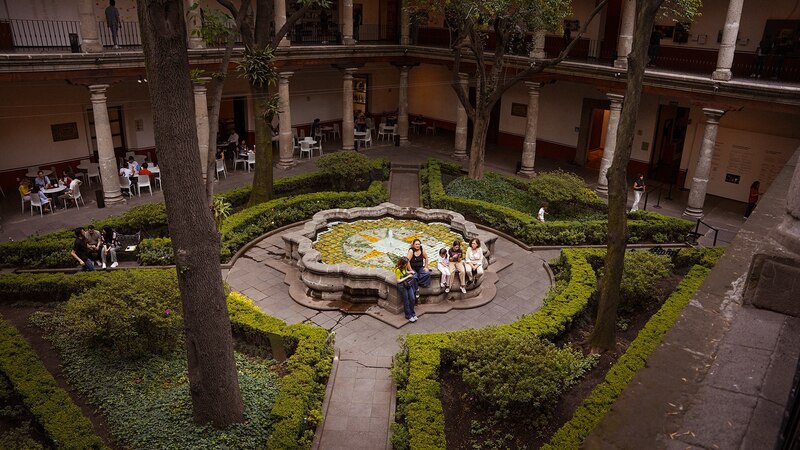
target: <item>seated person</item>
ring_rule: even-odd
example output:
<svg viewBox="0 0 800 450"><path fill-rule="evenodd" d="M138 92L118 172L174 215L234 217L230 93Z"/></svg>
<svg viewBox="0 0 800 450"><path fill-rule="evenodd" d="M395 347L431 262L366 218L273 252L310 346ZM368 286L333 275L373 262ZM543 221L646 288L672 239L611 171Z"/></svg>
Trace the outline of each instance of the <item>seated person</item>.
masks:
<svg viewBox="0 0 800 450"><path fill-rule="evenodd" d="M52 186L51 180L46 176L44 175L42 170L37 171L37 177L35 178L34 183L36 186L40 186L42 188L48 188Z"/></svg>
<svg viewBox="0 0 800 450"><path fill-rule="evenodd" d="M247 145L245 140L241 140L239 145L237 149L237 153L239 157L243 157L246 158L248 154L248 150Z"/></svg>
<svg viewBox="0 0 800 450"><path fill-rule="evenodd" d="M59 181L60 184L66 186L70 187L74 177L74 176L71 171L68 169L63 172L62 177Z"/></svg>
<svg viewBox="0 0 800 450"><path fill-rule="evenodd" d="M484 257L481 245L480 240L474 237L470 242L466 254L465 268L467 269L467 274L470 284L476 284L478 280L484 275L483 264Z"/></svg>
<svg viewBox="0 0 800 450"><path fill-rule="evenodd" d="M466 293L465 274L466 270L463 260L463 253L460 246L461 244L459 240L455 240L448 252L449 262L449 270L451 275L445 292L449 293L455 278L456 271L459 275L460 287L462 293Z"/></svg>
<svg viewBox="0 0 800 450"><path fill-rule="evenodd" d="M216 160L224 160L224 153L222 150L218 150L216 153Z"/></svg>
<svg viewBox="0 0 800 450"><path fill-rule="evenodd" d="M117 238L117 234L110 225L105 225L102 230L102 241L101 254L102 268L106 269L107 258L110 254L111 260L110 268L114 268L118 266L116 251L119 246Z"/></svg>
<svg viewBox="0 0 800 450"><path fill-rule="evenodd" d="M52 212L52 207L50 203L50 199L45 195L40 186L36 185L31 190L30 196L37 195L43 208L46 211Z"/></svg>
<svg viewBox="0 0 800 450"><path fill-rule="evenodd" d="M316 138L321 135L321 123L319 118L315 118L311 126L310 133L311 137Z"/></svg>
<svg viewBox="0 0 800 450"><path fill-rule="evenodd" d="M138 162L135 160L133 156L129 156L127 162L128 167L135 173L136 173L140 170L140 166Z"/></svg>
<svg viewBox="0 0 800 450"><path fill-rule="evenodd" d="M121 167L119 171L119 175L123 177L129 178L131 185L131 193L133 193L136 188L137 182L137 177L136 172L131 169L131 167L126 165L126 166Z"/></svg>
<svg viewBox="0 0 800 450"><path fill-rule="evenodd" d="M18 188L21 196L25 201L30 201L30 196L31 192L30 187L30 183L29 179L26 178L21 180Z"/></svg>
<svg viewBox="0 0 800 450"><path fill-rule="evenodd" d="M138 173L140 177L141 176L147 176L152 175L152 173L149 169L149 167L148 163L143 163Z"/></svg>
<svg viewBox="0 0 800 450"><path fill-rule="evenodd" d="M100 265L100 256L102 243L102 239L101 235L99 231L95 230L94 225L89 224L88 229L84 233L84 239L90 256L92 260L97 262L97 265Z"/></svg>
<svg viewBox="0 0 800 450"><path fill-rule="evenodd" d="M63 194L59 196L59 200L64 201L69 201L77 206L76 198L80 192L80 188L82 181L78 179L72 179L69 183L65 183L65 186L68 186L68 190Z"/></svg>
<svg viewBox="0 0 800 450"><path fill-rule="evenodd" d="M357 117L355 124L356 128L357 131L362 132L366 131L367 126L365 116L362 114Z"/></svg>

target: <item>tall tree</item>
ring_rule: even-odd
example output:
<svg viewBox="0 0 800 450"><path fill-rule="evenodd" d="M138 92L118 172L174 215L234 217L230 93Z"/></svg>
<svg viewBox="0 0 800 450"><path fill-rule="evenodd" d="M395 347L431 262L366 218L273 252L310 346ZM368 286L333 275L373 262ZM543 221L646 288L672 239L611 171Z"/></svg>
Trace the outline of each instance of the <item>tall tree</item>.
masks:
<svg viewBox="0 0 800 450"><path fill-rule="evenodd" d="M213 218L207 204L203 187L196 181L200 175L200 158L194 114L193 88L190 82L183 0L137 0L139 18L153 117L156 147L163 176L163 188L183 307L190 390L195 421L221 427L243 421L243 408L233 350L233 341L219 264L220 241Z"/></svg>
<svg viewBox="0 0 800 450"><path fill-rule="evenodd" d="M627 205L627 169L631 153L636 123L641 101L643 78L648 58L647 51L657 14L661 13L672 16L695 17L702 0L636 0L636 19L631 53L628 57L627 79L625 96L616 137L616 148L612 162L607 172L608 184L608 241L600 296L595 326L590 339L591 345L595 351L612 350L615 345L615 334L625 253L628 238L626 209ZM662 12L662 5L666 6Z"/></svg>
<svg viewBox="0 0 800 450"><path fill-rule="evenodd" d="M569 16L572 0L410 0L409 9L413 12L424 10L444 15L446 24L456 36L452 50L454 58L452 86L473 125L473 135L470 147L469 176L475 179L483 178L486 139L491 111L506 91L520 81L557 64L564 60L597 15L605 6L608 0L600 1L584 23L578 34L556 57L540 59L529 56L530 61L526 68L517 70L509 76L505 57L513 48L517 49L524 45L529 35L541 31L562 31L564 17ZM468 64L474 64L476 89L475 103L470 102L469 95L460 88L458 74ZM486 50L492 35L494 39L494 49L490 52ZM531 49L533 43L527 43L527 50Z"/></svg>

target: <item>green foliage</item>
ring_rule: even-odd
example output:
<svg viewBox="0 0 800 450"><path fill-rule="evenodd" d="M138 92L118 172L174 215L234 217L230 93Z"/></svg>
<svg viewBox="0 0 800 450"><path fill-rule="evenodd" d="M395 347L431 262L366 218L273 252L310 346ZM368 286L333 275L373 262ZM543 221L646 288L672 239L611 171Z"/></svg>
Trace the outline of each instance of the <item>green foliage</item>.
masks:
<svg viewBox="0 0 800 450"><path fill-rule="evenodd" d="M660 343L664 335L674 324L683 308L689 301L710 270L700 265L693 267L657 313L653 315L626 351L610 369L602 383L597 386L576 411L571 420L562 426L542 449L551 450L581 447L583 441L611 408L615 401L639 370L643 368L650 355Z"/></svg>
<svg viewBox="0 0 800 450"><path fill-rule="evenodd" d="M556 220L540 224L533 215L491 202L448 195L445 191L442 182L443 174L458 174L458 168L447 165L436 160L429 160L420 174L423 183L422 194L424 205L429 208L447 209L461 213L469 220L480 223L507 233L529 245L602 244L606 242L607 220ZM646 212L637 212L629 215L628 223L629 241L634 242L651 240L654 235L658 233L672 242L681 242L693 224L688 221ZM591 203L591 198L587 195L587 201Z"/></svg>
<svg viewBox="0 0 800 450"><path fill-rule="evenodd" d="M101 439L95 434L90 421L85 417L66 392L57 385L55 380L39 359L35 351L15 328L4 319L0 318L0 371L5 375L32 415L58 449L100 449L105 448Z"/></svg>
<svg viewBox="0 0 800 450"><path fill-rule="evenodd" d="M138 263L144 266L161 266L174 264L174 252L172 247L170 238L154 238L152 239L145 239L140 242L138 249Z"/></svg>
<svg viewBox="0 0 800 450"><path fill-rule="evenodd" d="M560 348L534 335L501 333L492 328L462 332L457 339L451 341L442 355L443 360L451 363L454 369L461 372L461 377L477 401L490 405L499 417L504 417L515 411L529 417L537 414L548 415L564 391L573 384L592 366L591 359L584 358L582 354L566 347Z"/></svg>
<svg viewBox="0 0 800 450"><path fill-rule="evenodd" d="M226 202L224 198L215 196L212 200L212 210L214 219L218 230L221 228L221 225L225 218L227 218L231 213L231 203Z"/></svg>
<svg viewBox="0 0 800 450"><path fill-rule="evenodd" d="M673 267L668 255L659 255L645 251L626 251L622 280L620 286L620 307L629 310L637 309L662 297L663 293L658 287L658 283L670 274Z"/></svg>
<svg viewBox="0 0 800 450"><path fill-rule="evenodd" d="M724 253L726 249L725 247L711 247L709 248L684 248L679 250L677 255L674 259L675 266L679 268L688 268L696 265L700 265L707 268L712 268Z"/></svg>
<svg viewBox="0 0 800 450"><path fill-rule="evenodd" d="M68 300L70 296L92 287L105 278L106 273L97 271L93 272L81 272L71 275L60 273L46 273L36 274L28 273L22 274L8 273L0 274L0 298L5 302L25 301L36 302L62 302Z"/></svg>
<svg viewBox="0 0 800 450"><path fill-rule="evenodd" d="M494 173L487 173L481 180L475 180L465 176L456 179L446 186L447 195L490 202L530 214L535 215L540 207L524 190L519 189L504 177Z"/></svg>
<svg viewBox="0 0 800 450"><path fill-rule="evenodd" d="M238 68L244 78L246 78L252 85L265 90L277 80L277 71L274 64L274 54L272 49L267 47L250 47L245 49Z"/></svg>
<svg viewBox="0 0 800 450"><path fill-rule="evenodd" d="M548 211L552 219L585 218L602 218L607 210L606 204L598 197L596 193L588 188L583 179L572 173L559 170L551 172L539 172L529 183L528 190L536 205L540 205L545 202L549 203Z"/></svg>
<svg viewBox="0 0 800 450"><path fill-rule="evenodd" d="M228 14L213 8L208 8L203 11L204 15L201 25L193 30L193 34L202 38L206 45L211 47L219 45L223 45L231 38L235 37L236 28L234 19ZM200 2L192 3L191 10L199 8Z"/></svg>
<svg viewBox="0 0 800 450"><path fill-rule="evenodd" d="M93 287L73 297L63 307L66 331L88 341L92 344L110 348L125 358L138 358L150 354L169 354L179 347L183 330L181 299L174 270L151 269L138 271L113 271Z"/></svg>
<svg viewBox="0 0 800 450"><path fill-rule="evenodd" d="M363 154L353 151L343 151L341 152L329 153L325 154L318 159L316 163L320 172L327 177L330 185L337 191L353 191L363 189L369 181L369 177L372 166L369 159Z"/></svg>

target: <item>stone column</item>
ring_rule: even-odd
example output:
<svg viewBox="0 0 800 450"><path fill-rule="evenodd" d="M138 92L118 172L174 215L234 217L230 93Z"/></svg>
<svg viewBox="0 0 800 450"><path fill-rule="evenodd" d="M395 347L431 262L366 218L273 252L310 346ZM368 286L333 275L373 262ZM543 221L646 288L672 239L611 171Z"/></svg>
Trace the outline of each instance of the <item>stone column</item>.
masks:
<svg viewBox="0 0 800 450"><path fill-rule="evenodd" d="M79 0L78 7L80 20L81 48L83 52L92 53L102 52L102 45L99 38L98 22L94 13L94 2L90 0Z"/></svg>
<svg viewBox="0 0 800 450"><path fill-rule="evenodd" d="M636 0L623 0L621 21L617 49L617 58L614 62L614 66L627 71L628 65L628 56L632 50L632 46L634 27L636 12Z"/></svg>
<svg viewBox="0 0 800 450"><path fill-rule="evenodd" d="M399 97L398 116L397 127L401 147L409 144L408 136L409 125L408 112L408 80L409 66L401 66L400 71Z"/></svg>
<svg viewBox="0 0 800 450"><path fill-rule="evenodd" d="M458 159L466 159L468 156L466 152L468 128L468 118L466 110L458 98L456 98L457 112L457 118L455 134L455 151L453 156ZM459 73L459 86L462 92L467 93L469 80L467 73Z"/></svg>
<svg viewBox="0 0 800 450"><path fill-rule="evenodd" d="M608 187L607 172L611 165L615 151L616 145L617 132L620 119L620 114L624 96L615 94L606 94L611 101L609 117L604 149L599 172L597 191L600 196L608 196Z"/></svg>
<svg viewBox="0 0 800 450"><path fill-rule="evenodd" d="M706 123L699 156L693 177L686 209L682 215L695 219L703 217L703 209L712 160L720 118L723 116L726 111L717 109L703 108L703 112L706 117Z"/></svg>
<svg viewBox="0 0 800 450"><path fill-rule="evenodd" d="M407 9L407 1L403 0L401 5L400 26L400 45L410 45L410 17L409 12Z"/></svg>
<svg viewBox="0 0 800 450"><path fill-rule="evenodd" d="M346 45L354 45L355 41L353 37L353 0L344 0L343 3L342 22L343 44Z"/></svg>
<svg viewBox="0 0 800 450"><path fill-rule="evenodd" d="M194 83L194 91L195 113L199 150L202 178L206 181L209 158L209 124L206 83L210 81L211 77L203 77Z"/></svg>
<svg viewBox="0 0 800 450"><path fill-rule="evenodd" d="M718 53L717 66L716 70L712 74L712 79L727 81L732 78L732 74L731 69L734 57L736 43L744 0L729 0L728 8L723 31L722 39Z"/></svg>
<svg viewBox="0 0 800 450"><path fill-rule="evenodd" d="M541 30L535 32L533 39L533 48L529 54L530 58L541 59L546 57L545 49L546 34L546 30Z"/></svg>
<svg viewBox="0 0 800 450"><path fill-rule="evenodd" d="M356 69L351 68L344 70L343 83L343 110L342 139L342 150L354 150L354 128L353 105L353 75Z"/></svg>
<svg viewBox="0 0 800 450"><path fill-rule="evenodd" d="M787 249L796 254L800 254L800 163L795 157L795 168L787 196L786 215L783 221L778 227L774 235L777 241Z"/></svg>
<svg viewBox="0 0 800 450"><path fill-rule="evenodd" d="M276 33L285 25L286 21L286 0L274 0L274 17L275 31ZM290 43L289 39L285 36L284 36L279 43L279 47L289 47Z"/></svg>
<svg viewBox="0 0 800 450"><path fill-rule="evenodd" d="M279 72L278 92L279 100L279 160L276 166L286 169L294 166L296 162L293 157L294 151L290 103L289 79L293 74L293 72Z"/></svg>
<svg viewBox="0 0 800 450"><path fill-rule="evenodd" d="M101 175L105 204L110 205L124 203L119 184L119 175L107 109L106 92L109 85L105 84L90 85L91 98L96 138L98 150L100 177Z"/></svg>
<svg viewBox="0 0 800 450"><path fill-rule="evenodd" d="M195 2L195 0L185 0L186 21L188 40L188 48L195 49L205 48L205 44L200 34L200 30L202 25L201 20L200 7L192 9L191 7Z"/></svg>
<svg viewBox="0 0 800 450"><path fill-rule="evenodd" d="M524 82L528 87L529 98L527 109L527 117L526 130L521 161L521 169L519 173L521 176L531 177L535 175L534 169L536 148L537 130L539 102L539 95L542 84L537 82Z"/></svg>

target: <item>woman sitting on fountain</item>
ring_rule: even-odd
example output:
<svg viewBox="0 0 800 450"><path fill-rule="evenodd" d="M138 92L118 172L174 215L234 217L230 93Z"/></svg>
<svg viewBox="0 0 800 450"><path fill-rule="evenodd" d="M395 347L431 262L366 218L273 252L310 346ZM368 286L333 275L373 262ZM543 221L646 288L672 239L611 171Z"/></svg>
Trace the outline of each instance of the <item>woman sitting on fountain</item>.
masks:
<svg viewBox="0 0 800 450"><path fill-rule="evenodd" d="M483 261L484 257L479 238L473 238L470 242L466 254L466 259L465 264L467 271L467 275L469 278L469 284L476 284L479 279L483 276Z"/></svg>
<svg viewBox="0 0 800 450"><path fill-rule="evenodd" d="M393 271L396 275L398 292L403 302L405 317L411 322L418 321L414 310L415 298L415 292L414 273L411 269L408 258L404 257L400 257Z"/></svg>
<svg viewBox="0 0 800 450"><path fill-rule="evenodd" d="M430 280L431 274L427 264L429 264L428 257L419 239L415 239L412 243L411 249L409 248L407 257L410 263L410 266L415 273L416 288L421 287L428 287L430 284ZM415 289L416 296L419 297L418 289Z"/></svg>

